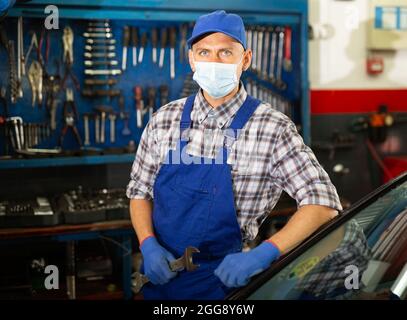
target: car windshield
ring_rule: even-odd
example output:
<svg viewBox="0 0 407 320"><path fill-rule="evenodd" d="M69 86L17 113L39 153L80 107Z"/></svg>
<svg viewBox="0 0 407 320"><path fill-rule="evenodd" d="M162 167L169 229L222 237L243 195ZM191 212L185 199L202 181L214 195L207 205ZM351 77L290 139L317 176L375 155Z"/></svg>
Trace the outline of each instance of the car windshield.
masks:
<svg viewBox="0 0 407 320"><path fill-rule="evenodd" d="M325 237L305 251L297 258L288 264L249 295L247 299L382 299L405 298L407 282L407 182L405 181L393 189L380 196L372 203L360 211L350 219L346 219Z"/></svg>

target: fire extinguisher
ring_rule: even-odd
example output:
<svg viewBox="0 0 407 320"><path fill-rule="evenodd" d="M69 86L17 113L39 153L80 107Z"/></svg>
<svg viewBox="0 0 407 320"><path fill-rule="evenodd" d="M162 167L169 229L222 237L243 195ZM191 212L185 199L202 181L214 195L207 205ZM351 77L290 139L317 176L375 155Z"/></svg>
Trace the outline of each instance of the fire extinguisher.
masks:
<svg viewBox="0 0 407 320"><path fill-rule="evenodd" d="M383 57L376 54L369 50L367 59L366 64L367 73L370 75L377 75L383 73L384 69L384 61Z"/></svg>

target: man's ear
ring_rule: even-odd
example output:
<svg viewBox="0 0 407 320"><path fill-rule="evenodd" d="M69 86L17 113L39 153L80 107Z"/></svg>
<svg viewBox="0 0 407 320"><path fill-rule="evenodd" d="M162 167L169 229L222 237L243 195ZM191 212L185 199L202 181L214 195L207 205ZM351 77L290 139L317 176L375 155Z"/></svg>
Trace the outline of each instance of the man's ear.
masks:
<svg viewBox="0 0 407 320"><path fill-rule="evenodd" d="M249 68L251 64L252 57L252 53L251 49L247 49L245 53L245 57L243 58L243 62L242 69L243 71L247 71Z"/></svg>
<svg viewBox="0 0 407 320"><path fill-rule="evenodd" d="M195 67L193 57L193 53L192 49L189 49L188 51L189 63L192 71L195 72Z"/></svg>

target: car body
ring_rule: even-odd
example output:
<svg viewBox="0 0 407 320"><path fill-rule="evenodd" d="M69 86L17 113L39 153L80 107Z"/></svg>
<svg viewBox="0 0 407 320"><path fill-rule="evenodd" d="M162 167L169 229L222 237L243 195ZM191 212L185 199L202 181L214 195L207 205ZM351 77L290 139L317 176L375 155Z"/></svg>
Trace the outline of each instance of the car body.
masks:
<svg viewBox="0 0 407 320"><path fill-rule="evenodd" d="M270 268L252 279L249 284L232 292L225 298L232 300L238 299L275 300L335 300L344 299L348 300L405 299L407 295L407 173L404 174L384 185L362 199L321 228L296 248L272 264Z"/></svg>

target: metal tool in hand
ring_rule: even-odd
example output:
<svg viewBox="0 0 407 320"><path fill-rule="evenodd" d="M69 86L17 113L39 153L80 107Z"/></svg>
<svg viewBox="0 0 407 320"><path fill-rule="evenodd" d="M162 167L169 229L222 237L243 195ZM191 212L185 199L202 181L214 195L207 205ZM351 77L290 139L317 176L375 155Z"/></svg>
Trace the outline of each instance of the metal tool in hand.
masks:
<svg viewBox="0 0 407 320"><path fill-rule="evenodd" d="M199 266L198 264L194 264L191 256L195 253L200 253L199 249L194 247L190 246L186 248L183 256L175 260L170 262L169 265L171 271L176 272L184 270L188 271L192 271L196 270ZM133 275L132 286L133 293L137 293L141 290L142 286L150 281L148 277L136 271Z"/></svg>

